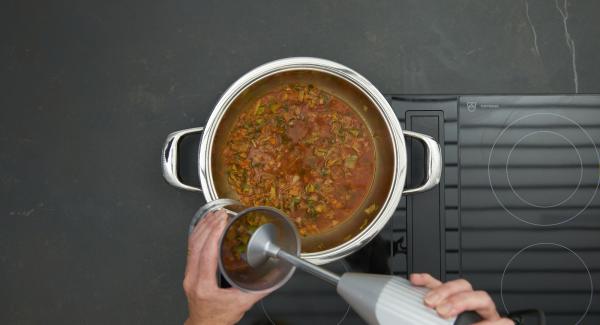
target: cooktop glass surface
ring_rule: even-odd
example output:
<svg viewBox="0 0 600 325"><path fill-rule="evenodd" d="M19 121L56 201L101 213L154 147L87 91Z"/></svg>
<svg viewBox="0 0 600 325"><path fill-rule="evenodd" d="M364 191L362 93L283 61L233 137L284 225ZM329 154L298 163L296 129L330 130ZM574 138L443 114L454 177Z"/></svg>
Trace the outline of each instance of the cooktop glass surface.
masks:
<svg viewBox="0 0 600 325"><path fill-rule="evenodd" d="M600 140L600 96L528 96L518 97L490 96L486 97L462 97L460 103L460 123L461 267L462 274L476 285L492 292L500 310L509 311L528 308L538 308L544 310L548 318L548 324L599 324L600 303L593 283L600 284L600 201L598 197L600 157L597 146Z"/></svg>

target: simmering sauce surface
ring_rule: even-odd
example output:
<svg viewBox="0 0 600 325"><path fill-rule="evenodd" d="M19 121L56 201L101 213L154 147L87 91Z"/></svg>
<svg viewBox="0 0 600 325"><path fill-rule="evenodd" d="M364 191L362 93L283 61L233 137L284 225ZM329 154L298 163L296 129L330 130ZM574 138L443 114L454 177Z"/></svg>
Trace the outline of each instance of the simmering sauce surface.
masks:
<svg viewBox="0 0 600 325"><path fill-rule="evenodd" d="M222 153L224 159L229 186L235 191L243 204L250 206L264 205L276 207L283 211L293 220L302 236L324 232L349 218L362 203L369 191L375 173L375 153L373 139L363 120L348 104L332 95L311 85L294 84L269 92L260 98L238 117ZM369 214L378 208L372 205L364 211Z"/></svg>

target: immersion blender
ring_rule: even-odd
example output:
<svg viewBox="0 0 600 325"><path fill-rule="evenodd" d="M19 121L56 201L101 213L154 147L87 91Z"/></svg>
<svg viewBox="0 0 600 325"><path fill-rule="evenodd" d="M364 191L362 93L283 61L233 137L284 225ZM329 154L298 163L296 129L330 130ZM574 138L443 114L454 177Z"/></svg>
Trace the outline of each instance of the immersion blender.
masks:
<svg viewBox="0 0 600 325"><path fill-rule="evenodd" d="M259 212L268 217L268 222L261 225L254 231L248 242L245 253L241 257L249 266L249 270L242 272L227 269L222 257L226 255L222 236L219 266L224 277L234 286L246 291L255 291L274 290L287 282L297 267L335 286L339 295L369 324L448 325L457 325L472 324L482 320L480 316L473 312L463 312L457 318L443 319L432 309L424 305L423 300L429 289L414 286L406 279L396 276L348 272L340 276L306 261L299 257L300 249L300 240L295 226L281 211L268 207L254 207L238 213L229 223L226 232L239 226L248 212Z"/></svg>

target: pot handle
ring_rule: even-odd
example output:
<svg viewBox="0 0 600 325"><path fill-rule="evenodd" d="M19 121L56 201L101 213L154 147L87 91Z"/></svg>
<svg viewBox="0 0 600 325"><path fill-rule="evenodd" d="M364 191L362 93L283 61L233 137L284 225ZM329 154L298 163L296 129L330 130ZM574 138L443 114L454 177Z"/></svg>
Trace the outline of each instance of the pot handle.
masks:
<svg viewBox="0 0 600 325"><path fill-rule="evenodd" d="M424 183L416 188L408 189L404 189L403 194L409 194L423 192L432 188L439 184L441 178L442 168L442 158L440 145L431 137L427 135L415 132L403 130L404 136L408 136L420 141L424 144L426 151L426 179Z"/></svg>
<svg viewBox="0 0 600 325"><path fill-rule="evenodd" d="M181 138L186 135L190 134L203 132L204 127L186 129L174 132L168 135L164 144L161 154L161 164L163 176L168 183L177 188L192 191L197 191L202 192L202 189L185 184L181 182L178 176L178 145Z"/></svg>

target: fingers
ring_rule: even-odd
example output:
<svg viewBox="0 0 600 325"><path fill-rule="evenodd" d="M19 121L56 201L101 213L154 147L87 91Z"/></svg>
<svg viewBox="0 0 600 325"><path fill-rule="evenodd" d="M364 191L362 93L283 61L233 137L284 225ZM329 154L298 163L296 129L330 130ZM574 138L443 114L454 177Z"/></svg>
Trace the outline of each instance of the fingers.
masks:
<svg viewBox="0 0 600 325"><path fill-rule="evenodd" d="M471 284L464 279L460 279L443 283L426 273L416 273L410 275L410 280L413 285L424 286L431 289L426 295L424 299L425 304L436 309L437 313L444 318L454 317L465 311L475 311L488 322L483 322L479 325L497 325L512 324L512 321L505 319L501 319L496 309L495 304L489 295L484 291L473 291Z"/></svg>
<svg viewBox="0 0 600 325"><path fill-rule="evenodd" d="M205 242L199 262L199 270L198 275L202 278L210 278L214 280L216 285L215 275L217 270L219 251L218 242L225 228L227 219L227 214L221 210L215 213L214 218L215 220L210 229L206 229L209 233L206 238Z"/></svg>
<svg viewBox="0 0 600 325"><path fill-rule="evenodd" d="M206 241L210 234L214 224L218 219L216 217L214 212L210 212L197 224L193 232L188 239L188 253L185 275L196 279L199 266L199 260L203 252Z"/></svg>
<svg viewBox="0 0 600 325"><path fill-rule="evenodd" d="M203 227L200 226L207 222L207 216L213 213L212 211L210 212L209 212L198 220L194 226L194 228L189 236L190 237L196 233Z"/></svg>
<svg viewBox="0 0 600 325"><path fill-rule="evenodd" d="M501 320L496 308L495 304L489 295L484 291L464 291L449 296L449 297L441 302L436 308L439 315L445 318L453 317L464 311L471 310L476 312L486 320L491 321Z"/></svg>
<svg viewBox="0 0 600 325"><path fill-rule="evenodd" d="M441 285L443 283L433 277L429 274L425 273L414 273L410 275L410 280L413 285L420 286L424 286L430 289L433 289Z"/></svg>
<svg viewBox="0 0 600 325"><path fill-rule="evenodd" d="M462 278L457 280L450 281L436 287L427 293L425 297L425 304L430 307L435 308L439 306L441 302L445 300L452 295L462 292L467 291L472 291L472 287L470 283Z"/></svg>
<svg viewBox="0 0 600 325"><path fill-rule="evenodd" d="M209 212L199 220L192 231L192 232L188 237L188 245L196 239L202 232L202 231L208 222L212 220L212 216L213 216L215 212L211 211L212 212Z"/></svg>

